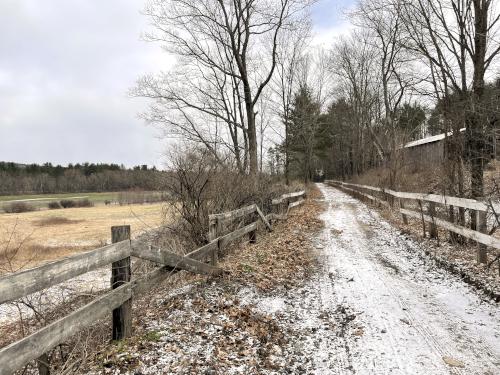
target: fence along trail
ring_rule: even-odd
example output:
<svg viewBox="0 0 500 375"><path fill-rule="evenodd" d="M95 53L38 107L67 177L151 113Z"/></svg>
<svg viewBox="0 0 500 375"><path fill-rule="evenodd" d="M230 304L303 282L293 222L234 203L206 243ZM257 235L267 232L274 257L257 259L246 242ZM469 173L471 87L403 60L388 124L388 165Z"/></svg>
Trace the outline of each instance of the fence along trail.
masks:
<svg viewBox="0 0 500 375"><path fill-rule="evenodd" d="M8 375L21 368L29 362L38 358L39 373L48 374L48 367L43 363L47 357L45 353L96 321L112 313L112 340L120 340L132 335L132 300L151 290L154 286L176 272L182 270L205 275L219 275L225 271L218 266L218 258L224 248L234 241L248 234L251 243L256 241L258 222L262 221L267 230L272 231L271 221L286 218L289 209L302 203L306 192L302 191L297 193L287 194L272 202L273 212L265 216L256 204L227 213L211 215L209 233L210 242L184 256L158 248L139 240L130 240L130 226L112 227L113 244L63 259L35 268L0 277L0 304L15 300L58 284L111 263L112 275L111 285L112 290L66 316L7 346L0 349L0 375ZM163 266L139 278L133 279L130 269L130 256L154 262ZM229 232L225 231L225 224L249 216L252 222Z"/></svg>
<svg viewBox="0 0 500 375"><path fill-rule="evenodd" d="M371 186L347 183L338 181L327 181L328 184L349 192L361 198L367 199L378 204L389 206L395 206L397 200L399 206L399 210L406 224L408 216L421 220L425 237L426 229L425 223L429 223L430 234L431 238L437 238L437 226L464 237L471 239L484 246L478 246L477 251L477 261L480 263L487 263L487 247L491 247L500 251L500 240L490 235L488 229L487 214L490 213L498 220L500 212L500 204L495 202L480 201L471 199L441 195L405 192L400 192L389 189L385 189ZM456 207L470 210L477 218L477 230L467 228L457 223L451 222L444 218L440 218L436 213L436 203L443 207L447 213ZM418 211L410 210L405 206L407 202L418 203ZM424 204L427 204L427 210L424 212ZM500 270L500 260L499 262L499 272Z"/></svg>

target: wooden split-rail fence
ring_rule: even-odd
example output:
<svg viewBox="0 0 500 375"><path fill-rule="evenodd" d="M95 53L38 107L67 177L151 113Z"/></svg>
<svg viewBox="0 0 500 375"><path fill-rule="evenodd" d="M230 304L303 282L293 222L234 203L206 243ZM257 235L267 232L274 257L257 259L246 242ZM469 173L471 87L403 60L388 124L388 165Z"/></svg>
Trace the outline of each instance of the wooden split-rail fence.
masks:
<svg viewBox="0 0 500 375"><path fill-rule="evenodd" d="M90 251L72 256L31 269L0 277L0 304L9 303L77 277L83 274L111 264L111 290L70 314L7 346L0 349L0 375L9 375L20 369L31 361L36 360L39 374L49 374L47 363L47 352L110 313L112 317L112 340L120 340L132 335L132 300L144 294L174 273L182 270L205 275L221 275L224 271L218 265L218 256L228 244L249 233L250 242L255 242L259 219L263 222L268 231L272 231L272 220L285 219L290 209L304 202L305 192L301 191L296 193L286 194L272 201L272 212L265 216L259 207L255 204L226 213L210 215L209 243L183 256L160 248L155 248L141 240L131 240L130 226L116 226L111 228L112 244ZM155 270L136 279L132 279L131 266L131 257L147 260L162 265ZM249 219L253 222L226 233L227 225L240 219Z"/></svg>
<svg viewBox="0 0 500 375"><path fill-rule="evenodd" d="M339 188L360 198L366 199L377 204L394 207L398 207L405 224L408 224L408 217L420 220L425 238L427 228L430 238L438 238L438 226L452 233L475 241L479 244L476 256L478 263L488 263L487 250L488 246L500 251L500 239L491 235L492 231L488 229L488 213L493 218L495 227L500 224L500 203L441 195L420 193L402 192L371 186L355 184L332 180L327 180L327 184ZM449 221L449 217L456 218L455 208L469 210L476 218L476 228L472 229L458 223ZM408 205L413 203L417 210L410 210ZM444 214L439 217L439 207Z"/></svg>

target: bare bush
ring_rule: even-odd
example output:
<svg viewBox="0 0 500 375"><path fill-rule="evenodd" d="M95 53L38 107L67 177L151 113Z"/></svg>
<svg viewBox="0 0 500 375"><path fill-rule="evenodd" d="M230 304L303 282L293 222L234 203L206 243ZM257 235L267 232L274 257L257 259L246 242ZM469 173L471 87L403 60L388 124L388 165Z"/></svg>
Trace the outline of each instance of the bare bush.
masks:
<svg viewBox="0 0 500 375"><path fill-rule="evenodd" d="M57 287L34 293L30 295L2 305L0 331L0 347L2 348L33 333L41 328L73 311L77 308L89 302L97 294L92 290L80 293L71 287ZM109 323L99 322L93 327L82 331L64 343L59 344L37 359L27 364L19 373L27 374L40 373L61 373L72 374L76 368L84 363L92 347L103 347L108 344L107 332L110 330ZM35 246L29 243L30 237L18 231L17 220L12 228L0 228L6 232L0 241L0 275L18 272L30 267L35 263L42 252L54 249L41 246Z"/></svg>
<svg viewBox="0 0 500 375"><path fill-rule="evenodd" d="M61 204L57 201L53 201L48 203L48 208L51 209L60 209L62 208Z"/></svg>
<svg viewBox="0 0 500 375"><path fill-rule="evenodd" d="M35 225L40 227L49 226L59 225L80 223L82 220L76 220L58 216L50 216L52 217L43 218L34 222Z"/></svg>
<svg viewBox="0 0 500 375"><path fill-rule="evenodd" d="M62 200L61 199L60 204L63 208L71 208L76 207L76 202L73 200Z"/></svg>
<svg viewBox="0 0 500 375"><path fill-rule="evenodd" d="M76 202L76 206L79 207L93 207L94 205L94 203L88 199L86 197L85 199L79 200Z"/></svg>
<svg viewBox="0 0 500 375"><path fill-rule="evenodd" d="M252 176L242 175L229 164L222 164L205 149L189 149L187 150L178 150L170 155L172 178L166 182L166 190L171 198L167 211L170 216L174 215L172 228L184 244L191 247L203 244L208 241L207 235L208 221L209 214L224 212L255 203L265 211L269 211L271 206L271 200L289 190L284 184L277 184L271 177L262 175L257 179Z"/></svg>
<svg viewBox="0 0 500 375"><path fill-rule="evenodd" d="M4 206L3 210L7 213L20 213L34 211L36 210L34 206L31 205L24 202L14 202Z"/></svg>

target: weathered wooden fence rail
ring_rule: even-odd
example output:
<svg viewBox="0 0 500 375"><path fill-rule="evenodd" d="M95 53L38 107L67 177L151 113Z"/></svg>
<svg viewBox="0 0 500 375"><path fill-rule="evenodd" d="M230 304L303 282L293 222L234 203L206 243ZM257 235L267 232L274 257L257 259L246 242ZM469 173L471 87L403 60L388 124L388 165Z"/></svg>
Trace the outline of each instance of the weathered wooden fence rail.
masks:
<svg viewBox="0 0 500 375"><path fill-rule="evenodd" d="M279 198L273 199L271 203L273 207L273 213L271 214L271 218L276 219L282 219L286 217L290 209L299 205L304 202L305 192L300 190L299 192L291 193L283 195Z"/></svg>
<svg viewBox="0 0 500 375"><path fill-rule="evenodd" d="M217 266L219 253L230 243L249 233L250 242L255 242L259 219L268 230L272 231L271 220L286 217L283 213L303 202L305 192L286 194L273 202L272 206L279 205L279 213L272 213L265 216L258 206L254 204L231 212L209 215L209 243L183 256L160 248L156 248L141 240L130 240L130 226L112 227L112 244L93 250L65 258L39 267L0 277L0 304L11 302L59 284L86 273L112 264L111 290L70 314L51 323L28 336L0 349L0 375L9 375L21 368L31 361L39 359L38 368L40 373L49 374L49 369L42 359L47 358L45 354L53 348L67 340L75 334L111 313L112 317L112 340L118 340L128 337L132 334L132 299L146 293L159 283L180 270L207 275L218 275L224 272ZM130 264L130 256L154 262L162 266L138 279L132 279ZM253 221L228 233L224 233L224 224L248 217Z"/></svg>
<svg viewBox="0 0 500 375"><path fill-rule="evenodd" d="M398 208L403 217L403 221L407 224L407 216L421 220L425 237L426 229L425 223L429 223L429 234L432 239L438 236L437 226L474 241L481 245L477 247L477 263L487 263L487 246L500 251L500 240L489 234L487 222L487 213L498 219L500 215L500 204L496 202L490 202L464 198L433 194L402 192L371 186L328 180L326 183L381 205L394 206L398 203ZM438 217L436 210L436 204L441 205L448 214L453 208L468 209L476 218L475 228L468 228L463 225ZM406 205L409 202L415 202L420 211L409 210ZM424 204L427 204L427 208L424 212Z"/></svg>

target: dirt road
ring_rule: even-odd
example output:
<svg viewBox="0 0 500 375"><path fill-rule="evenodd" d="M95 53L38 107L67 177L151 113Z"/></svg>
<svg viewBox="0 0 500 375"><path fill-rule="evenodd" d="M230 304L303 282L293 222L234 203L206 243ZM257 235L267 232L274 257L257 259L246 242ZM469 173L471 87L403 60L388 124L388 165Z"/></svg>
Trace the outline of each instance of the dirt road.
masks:
<svg viewBox="0 0 500 375"><path fill-rule="evenodd" d="M318 327L305 336L298 335L305 356L311 358L304 371L317 373L397 374L500 374L500 315L498 305L484 300L472 289L457 278L438 268L421 254L420 245L402 235L366 205L331 187L319 185L328 207L322 216L326 227L316 243L322 254L322 271L293 298L286 298L295 301L284 310L285 316L299 318L298 327Z"/></svg>

